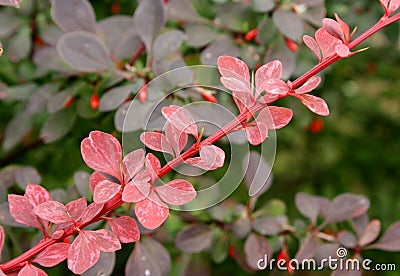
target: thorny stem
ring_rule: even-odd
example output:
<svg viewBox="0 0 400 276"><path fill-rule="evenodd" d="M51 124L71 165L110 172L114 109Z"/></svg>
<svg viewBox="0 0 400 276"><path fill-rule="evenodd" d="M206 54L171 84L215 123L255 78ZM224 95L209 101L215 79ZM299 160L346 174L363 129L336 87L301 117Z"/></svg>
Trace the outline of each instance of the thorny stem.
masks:
<svg viewBox="0 0 400 276"><path fill-rule="evenodd" d="M19 256L5 263L0 265L0 269L5 273L16 271L26 264L30 260L49 246L56 243L61 242L68 236L75 235L78 231L86 226L98 221L105 215L122 205L121 192L112 199L106 203L100 213L91 220L83 224L80 224L66 229L63 236L57 239L53 239L49 237L44 238L32 248ZM257 104L248 110L239 115L224 127L199 143L196 143L180 156L177 157L169 162L159 171L158 176L161 178L184 161L198 153L201 146L214 143L228 134L242 123L246 121L249 113L255 114L265 106L261 104ZM349 48L352 49L357 46L365 40L388 25L400 20L400 14L396 14L391 17L382 17L376 24L348 44ZM335 54L332 56L320 63L292 82L293 89L298 87L310 78L342 58ZM144 45L141 45L130 61L134 63L144 50Z"/></svg>

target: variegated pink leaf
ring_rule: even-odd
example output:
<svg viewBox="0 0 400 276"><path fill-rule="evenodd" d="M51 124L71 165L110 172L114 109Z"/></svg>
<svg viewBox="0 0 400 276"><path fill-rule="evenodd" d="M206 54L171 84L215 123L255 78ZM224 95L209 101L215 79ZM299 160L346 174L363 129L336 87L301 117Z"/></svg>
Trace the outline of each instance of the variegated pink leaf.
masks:
<svg viewBox="0 0 400 276"><path fill-rule="evenodd" d="M169 105L171 106L163 107L161 111L166 120L180 130L185 131L183 132L193 135L196 139L198 136L198 129L196 124L194 120L190 114L185 108L174 105Z"/></svg>
<svg viewBox="0 0 400 276"><path fill-rule="evenodd" d="M134 219L128 216L121 216L121 217L110 219L108 221L113 232L118 238L120 242L125 243L129 243L138 241L140 237L140 232L136 222Z"/></svg>
<svg viewBox="0 0 400 276"><path fill-rule="evenodd" d="M264 83L269 80L272 79L280 79L282 76L282 64L279 60L276 60L269 62L266 64L257 69L255 76L255 80L257 91L257 93L256 98L264 89Z"/></svg>
<svg viewBox="0 0 400 276"><path fill-rule="evenodd" d="M180 179L176 179L171 181L164 185L155 187L155 190L161 199L165 202L169 204L176 205L182 205L187 203L193 200L196 196L196 192L191 183L185 180Z"/></svg>
<svg viewBox="0 0 400 276"><path fill-rule="evenodd" d="M325 29L333 36L341 40L345 43L346 41L345 35L344 31L341 26L338 22L330 18L325 18L322 20L322 24ZM348 30L347 34L349 34L349 29L347 25Z"/></svg>
<svg viewBox="0 0 400 276"><path fill-rule="evenodd" d="M72 219L68 214L65 206L61 203L57 201L47 201L35 207L33 210L34 213L41 218L49 221L55 224L59 224L66 223L70 222Z"/></svg>
<svg viewBox="0 0 400 276"><path fill-rule="evenodd" d="M100 204L93 202L85 209L81 216L78 220L81 224L84 224L88 222L98 215L103 208L104 204Z"/></svg>
<svg viewBox="0 0 400 276"><path fill-rule="evenodd" d="M92 192L94 192L95 186L102 181L107 179L106 177L99 172L96 171L92 173L89 180L89 186Z"/></svg>
<svg viewBox="0 0 400 276"><path fill-rule="evenodd" d="M205 145L200 148L199 157L190 158L185 161L185 163L198 167L205 170L213 170L223 166L225 155L224 151L218 147L213 145Z"/></svg>
<svg viewBox="0 0 400 276"><path fill-rule="evenodd" d="M136 182L134 178L132 181L131 181L126 185L122 194L122 200L125 202L132 203L140 201L147 197L149 195L151 186L148 182Z"/></svg>
<svg viewBox="0 0 400 276"><path fill-rule="evenodd" d="M298 94L303 94L308 93L312 91L318 87L321 81L321 78L318 76L314 76L309 79L301 86L295 90L295 93Z"/></svg>
<svg viewBox="0 0 400 276"><path fill-rule="evenodd" d="M266 125L261 121L256 120L252 125L247 125L245 126L245 130L246 136L250 144L254 145L258 145L262 143L268 136L268 129Z"/></svg>
<svg viewBox="0 0 400 276"><path fill-rule="evenodd" d="M398 0L391 0L389 5L388 10L389 14L391 14L397 10L400 6L400 1Z"/></svg>
<svg viewBox="0 0 400 276"><path fill-rule="evenodd" d="M348 46L344 44L340 44L335 47L335 51L338 56L344 58L349 57L351 54L350 50Z"/></svg>
<svg viewBox="0 0 400 276"><path fill-rule="evenodd" d="M37 216L34 214L33 209L34 208L31 204L29 199L28 199L23 196L11 194L8 197L10 213L14 220L22 224L32 227L37 228L42 230L42 227Z"/></svg>
<svg viewBox="0 0 400 276"><path fill-rule="evenodd" d="M322 60L322 58L320 50L317 42L313 37L306 35L303 36L303 41L306 46L316 55L320 63Z"/></svg>
<svg viewBox="0 0 400 276"><path fill-rule="evenodd" d="M18 276L47 276L47 274L42 270L36 267L29 263L28 263L19 271Z"/></svg>
<svg viewBox="0 0 400 276"><path fill-rule="evenodd" d="M104 180L99 183L96 186L94 190L93 197L93 201L97 203L104 203L108 201L116 195L119 191L121 187L122 186L118 184L108 180Z"/></svg>
<svg viewBox="0 0 400 276"><path fill-rule="evenodd" d="M315 33L315 38L320 49L322 53L322 60L324 60L335 54L335 50L336 46L343 43L341 40L333 36L324 28L319 28Z"/></svg>
<svg viewBox="0 0 400 276"><path fill-rule="evenodd" d="M131 178L135 176L139 171L143 169L144 164L145 160L145 153L143 149L138 149L127 154L124 158L122 162L123 166L123 172L125 180L126 181Z"/></svg>
<svg viewBox="0 0 400 276"><path fill-rule="evenodd" d="M115 177L121 181L120 165L122 158L122 151L121 146L118 140L109 134L98 131L92 131L87 138L84 139L81 144L81 150L82 156L85 162L90 168L106 173Z"/></svg>
<svg viewBox="0 0 400 276"><path fill-rule="evenodd" d="M0 260L1 258L1 253L4 245L5 237L5 233L4 229L0 224Z"/></svg>
<svg viewBox="0 0 400 276"><path fill-rule="evenodd" d="M183 132L184 131L178 129L168 122L165 127L165 135L168 140L169 143L172 147L175 152L175 156L179 156L181 151L183 150L186 145L188 141L188 137L187 133Z"/></svg>
<svg viewBox="0 0 400 276"><path fill-rule="evenodd" d="M232 96L241 114L242 113L246 111L255 104L255 101L253 97L249 93L240 91L232 91Z"/></svg>
<svg viewBox="0 0 400 276"><path fill-rule="evenodd" d="M238 78L230 77L221 77L220 80L224 87L232 91L239 91L245 93L247 93L251 95L251 89L248 83L244 83L244 82L237 79Z"/></svg>
<svg viewBox="0 0 400 276"><path fill-rule="evenodd" d="M31 204L35 207L44 202L52 200L50 194L46 189L39 185L33 184L28 184L25 191L24 197L28 198Z"/></svg>
<svg viewBox="0 0 400 276"><path fill-rule="evenodd" d="M237 58L230 56L220 56L217 61L218 69L222 77L233 78L234 78L244 83L249 84L250 84L250 78L248 66L241 60Z"/></svg>
<svg viewBox="0 0 400 276"><path fill-rule="evenodd" d="M335 16L336 20L340 26L340 27L342 30L344 35L344 39L346 40L342 41L347 44L351 39L350 28L338 15L338 14L335 13Z"/></svg>
<svg viewBox="0 0 400 276"><path fill-rule="evenodd" d="M99 250L103 252L113 252L118 250L121 249L121 245L118 239L115 235L114 233L109 230L103 229L99 229L101 230L91 231L84 231L87 237L87 239L89 239L93 246L95 246Z"/></svg>
<svg viewBox="0 0 400 276"><path fill-rule="evenodd" d="M308 109L317 114L323 116L328 116L329 114L329 109L325 101L321 98L311 95L306 94L299 96L301 101Z"/></svg>
<svg viewBox="0 0 400 276"><path fill-rule="evenodd" d="M154 229L158 227L165 221L168 216L169 212L168 206L160 200L160 198L152 191L149 196L145 199L135 204L135 213L139 221L142 225L148 229Z"/></svg>
<svg viewBox="0 0 400 276"><path fill-rule="evenodd" d="M256 121L262 122L266 125L268 129L279 129L287 125L290 121L293 115L293 113L291 109L282 107L273 106L269 106L260 111L259 115L257 116Z"/></svg>
<svg viewBox="0 0 400 276"><path fill-rule="evenodd" d="M65 206L68 213L72 218L72 219L76 221L82 214L86 208L87 206L87 201L85 197L83 197L76 200L70 202Z"/></svg>
<svg viewBox="0 0 400 276"><path fill-rule="evenodd" d="M140 139L145 146L153 150L167 153L173 156L174 156L174 152L167 138L164 134L157 132L145 132L140 135Z"/></svg>
<svg viewBox="0 0 400 276"><path fill-rule="evenodd" d="M52 267L58 264L66 259L67 257L70 244L68 243L60 242L62 243L57 243L49 246L36 257L32 262L35 262L42 266L47 267Z"/></svg>
<svg viewBox="0 0 400 276"><path fill-rule="evenodd" d="M78 274L82 274L91 267L99 260L100 254L100 250L96 244L92 244L89 238L85 233L90 231L81 230L78 235L72 243L68 251L68 262L67 260L68 267L73 273Z"/></svg>
<svg viewBox="0 0 400 276"><path fill-rule="evenodd" d="M154 183L158 178L158 172L160 171L161 167L160 161L157 158L157 157L150 153L148 155L147 153L145 164L146 162L146 171L148 174L150 178L150 183Z"/></svg>
<svg viewBox="0 0 400 276"><path fill-rule="evenodd" d="M268 93L272 94L285 95L289 92L289 87L286 82L283 81L279 79L270 79L268 80L267 80L263 83L262 90L267 92Z"/></svg>

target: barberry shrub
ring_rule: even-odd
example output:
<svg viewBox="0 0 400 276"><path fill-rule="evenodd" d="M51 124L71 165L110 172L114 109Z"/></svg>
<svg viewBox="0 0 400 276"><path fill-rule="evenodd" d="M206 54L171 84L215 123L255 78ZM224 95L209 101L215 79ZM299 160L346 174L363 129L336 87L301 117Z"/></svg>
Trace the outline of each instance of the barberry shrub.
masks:
<svg viewBox="0 0 400 276"><path fill-rule="evenodd" d="M87 0L15 1L9 0L0 4L17 7L1 10L6 27L1 27L0 37L4 39L5 58L20 65L18 75L22 84L7 87L14 79L6 80L0 100L16 102L16 112L6 126L2 140L3 150L10 151L29 137L38 135L40 139L26 147L53 143L73 133L76 125L93 123L93 128L102 128L102 121L110 120L108 112L112 111L113 125L111 133L92 129L81 141L80 153L91 173L80 171L74 175L74 186L66 192L61 189L48 190L39 184L42 176L31 166L7 167L0 172L1 193L8 194L8 202L1 203L0 249L4 249L0 275L47 275L45 271L64 262L73 274L108 275L113 274L117 250L134 248L123 268L115 267L119 274L124 268L127 275L207 274L208 259L219 265L230 258L247 273L261 270L260 261L275 255L278 262L284 262L289 273L295 272L289 260L322 259L326 256L362 260L366 250L400 251L400 222L395 222L381 234L381 220L366 215L371 203L367 196L345 192L331 199L302 192L296 194L294 204L305 220L288 219L284 202L274 199L263 203L262 197L272 185L271 167L263 151L264 146L273 147L274 131L286 127L292 120L294 108L283 107L288 97L295 98L317 116L327 116L330 111L324 99L314 95L322 80L321 71L336 62L367 50L358 46L367 38L400 19L398 0L380 0L384 13L377 23L358 35L336 13L334 19L321 17L324 1L296 1L287 4L271 1L235 2L223 1L210 11L201 5L181 0L148 0L138 2L133 16L113 15L97 21L93 6ZM302 42L316 56L316 65L292 81L288 80L295 70L295 53ZM30 249L25 245L12 251L6 244L19 245L12 227L24 227L23 231L34 237ZM219 181L208 177L208 171L225 171L231 190L222 189ZM247 187L244 200L226 199L242 181ZM319 133L325 125L319 117L309 127L310 132ZM337 269L331 275L361 275L362 269L347 271ZM232 144L251 144L242 155L237 154L241 149L226 144L227 137ZM250 15L258 20L255 28L240 25ZM203 65L215 66L186 66L194 52ZM119 13L122 7L116 0L110 7L110 13ZM234 170L242 171L241 179L228 178ZM315 25L320 27L311 35L300 36ZM123 133L124 147L117 138L117 131ZM202 78L214 78L211 86ZM226 168L229 161L235 169ZM172 262L170 252L176 255ZM31 16L31 21L22 19Z"/></svg>

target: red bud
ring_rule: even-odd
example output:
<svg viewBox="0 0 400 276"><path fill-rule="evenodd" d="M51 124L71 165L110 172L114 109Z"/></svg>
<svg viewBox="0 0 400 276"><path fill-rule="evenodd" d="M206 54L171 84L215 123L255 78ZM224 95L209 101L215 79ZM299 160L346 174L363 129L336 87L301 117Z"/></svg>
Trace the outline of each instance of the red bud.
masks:
<svg viewBox="0 0 400 276"><path fill-rule="evenodd" d="M91 98L90 101L90 107L95 110L98 109L99 105L99 97L97 93L94 93Z"/></svg>
<svg viewBox="0 0 400 276"><path fill-rule="evenodd" d="M251 41L255 39L257 35L257 31L258 33L257 29L253 29L248 32L247 33L245 36L245 40L247 41Z"/></svg>
<svg viewBox="0 0 400 276"><path fill-rule="evenodd" d="M139 90L138 94L138 98L141 102L145 102L146 101L148 96L148 92L147 85L145 85Z"/></svg>
<svg viewBox="0 0 400 276"><path fill-rule="evenodd" d="M285 260L285 264L289 273L293 273L294 271L290 265L290 259L287 252L286 247L285 245L284 245L281 250L278 254L277 259L277 263L280 260Z"/></svg>
<svg viewBox="0 0 400 276"><path fill-rule="evenodd" d="M117 2L113 2L111 5L110 10L112 14L119 14L120 12L120 8L121 10L120 4Z"/></svg>
<svg viewBox="0 0 400 276"><path fill-rule="evenodd" d="M202 92L201 95L204 100L209 102L216 103L217 101L216 97L212 94L208 92Z"/></svg>
<svg viewBox="0 0 400 276"><path fill-rule="evenodd" d="M289 49L290 50L293 52L296 52L298 49L298 45L292 40L288 38L285 38L285 41L286 45Z"/></svg>
<svg viewBox="0 0 400 276"><path fill-rule="evenodd" d="M66 108L70 106L71 106L74 101L74 99L71 95L64 103L63 107Z"/></svg>
<svg viewBox="0 0 400 276"><path fill-rule="evenodd" d="M314 134L321 132L324 127L324 121L322 119L318 118L314 119L313 119L309 126L309 131Z"/></svg>

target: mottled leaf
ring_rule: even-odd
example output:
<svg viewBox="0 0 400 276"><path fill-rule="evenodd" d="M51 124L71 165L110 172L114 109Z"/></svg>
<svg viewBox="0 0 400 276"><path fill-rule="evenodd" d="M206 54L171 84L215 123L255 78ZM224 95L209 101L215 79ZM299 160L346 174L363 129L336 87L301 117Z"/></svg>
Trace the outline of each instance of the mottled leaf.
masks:
<svg viewBox="0 0 400 276"><path fill-rule="evenodd" d="M82 274L84 276L107 276L112 275L116 261L116 256L115 252L100 252L100 257L96 264Z"/></svg>
<svg viewBox="0 0 400 276"><path fill-rule="evenodd" d="M99 214L102 210L104 206L104 204L99 204L94 202L87 206L87 207L82 214L79 219L80 223L82 224L86 223L90 221Z"/></svg>
<svg viewBox="0 0 400 276"><path fill-rule="evenodd" d="M98 247L91 243L90 238L85 234L90 231L80 231L78 235L73 242L69 248L68 253L68 267L73 273L77 274L81 274L94 265L98 260L100 256L100 251Z"/></svg>
<svg viewBox="0 0 400 276"><path fill-rule="evenodd" d="M71 217L75 221L79 219L79 218L85 210L87 206L87 201L85 197L82 197L82 198L72 201L67 204L66 205L66 209L68 213Z"/></svg>
<svg viewBox="0 0 400 276"><path fill-rule="evenodd" d="M318 76L314 76L309 79L301 86L295 90L295 93L298 94L302 94L307 93L312 91L316 88L317 88L321 81L321 78Z"/></svg>
<svg viewBox="0 0 400 276"><path fill-rule="evenodd" d="M170 106L161 108L161 111L163 115L168 121L170 123L176 127L177 128L184 131L184 132L192 135L197 138L198 136L198 131L197 126L194 120L190 114L185 108L174 105L170 105Z"/></svg>
<svg viewBox="0 0 400 276"><path fill-rule="evenodd" d="M245 174L245 182L249 190L249 196L260 196L267 191L270 186L272 182L272 175L271 168L257 151L252 151L244 157L242 163L242 169Z"/></svg>
<svg viewBox="0 0 400 276"><path fill-rule="evenodd" d="M55 266L66 259L67 258L68 250L70 245L71 244L62 242L60 243L53 244L49 246L38 255L33 261L44 267L51 267Z"/></svg>
<svg viewBox="0 0 400 276"><path fill-rule="evenodd" d="M171 145L170 145L168 140L166 136L164 134L157 132L144 132L140 135L140 139L145 146L153 150L167 153L173 156L175 155Z"/></svg>
<svg viewBox="0 0 400 276"><path fill-rule="evenodd" d="M216 146L212 145L205 145L200 148L200 152L199 153L200 157L196 157L187 159L185 162L187 164L198 167L205 170L214 170L223 166L225 158L225 152L220 148Z"/></svg>
<svg viewBox="0 0 400 276"><path fill-rule="evenodd" d="M163 201L169 204L176 205L182 205L187 203L193 200L196 196L196 192L191 183L185 180L181 179L175 179L161 186L159 186L155 189L157 193Z"/></svg>
<svg viewBox="0 0 400 276"><path fill-rule="evenodd" d="M28 199L22 196L11 194L8 195L9 208L11 216L18 222L25 225L40 229L42 229L42 226L41 226L37 217L33 212L33 207Z"/></svg>
<svg viewBox="0 0 400 276"><path fill-rule="evenodd" d="M152 191L147 198L143 200L136 203L135 208L135 213L139 221L142 225L148 229L153 229L157 228L167 219L169 212L168 206L160 200L158 196Z"/></svg>
<svg viewBox="0 0 400 276"><path fill-rule="evenodd" d="M329 109L327 103L321 98L311 95L306 94L299 96L301 101L308 109L317 114L323 116L328 116L329 114Z"/></svg>
<svg viewBox="0 0 400 276"><path fill-rule="evenodd" d="M118 184L107 180L103 180L97 184L94 190L93 197L93 201L97 203L105 203L112 199L119 191L121 187L122 186Z"/></svg>
<svg viewBox="0 0 400 276"><path fill-rule="evenodd" d="M28 263L18 272L18 276L47 276L47 274L42 270L36 267L29 263Z"/></svg>
<svg viewBox="0 0 400 276"><path fill-rule="evenodd" d="M122 217L114 218L107 220L110 225L111 229L113 232L118 238L122 243L129 243L138 241L140 237L140 232L136 222L133 218L126 216L120 216Z"/></svg>
<svg viewBox="0 0 400 276"><path fill-rule="evenodd" d="M56 201L47 201L35 207L33 210L34 213L41 218L49 221L55 224L57 224L66 223L71 221L71 218L67 213L66 207L61 203Z"/></svg>

